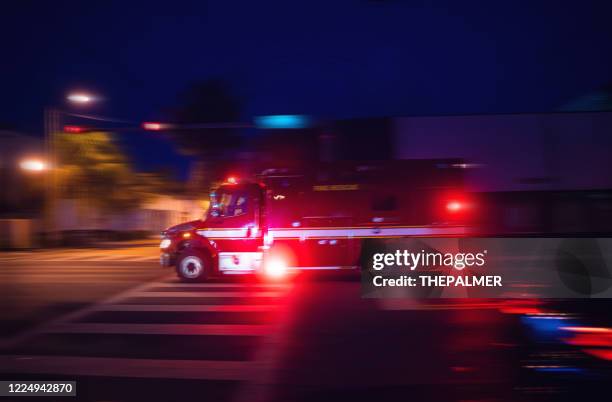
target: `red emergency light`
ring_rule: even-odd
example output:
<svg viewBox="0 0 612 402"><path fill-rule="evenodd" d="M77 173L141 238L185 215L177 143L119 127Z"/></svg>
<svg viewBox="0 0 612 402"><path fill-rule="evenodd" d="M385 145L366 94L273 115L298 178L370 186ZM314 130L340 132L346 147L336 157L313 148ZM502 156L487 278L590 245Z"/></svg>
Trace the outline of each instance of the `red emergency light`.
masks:
<svg viewBox="0 0 612 402"><path fill-rule="evenodd" d="M238 179L234 176L230 176L226 179L226 183L229 184L236 184L238 183Z"/></svg>
<svg viewBox="0 0 612 402"><path fill-rule="evenodd" d="M277 257L267 261L264 265L264 272L266 276L272 279L279 279L285 276L287 272L287 267L286 262L281 259Z"/></svg>

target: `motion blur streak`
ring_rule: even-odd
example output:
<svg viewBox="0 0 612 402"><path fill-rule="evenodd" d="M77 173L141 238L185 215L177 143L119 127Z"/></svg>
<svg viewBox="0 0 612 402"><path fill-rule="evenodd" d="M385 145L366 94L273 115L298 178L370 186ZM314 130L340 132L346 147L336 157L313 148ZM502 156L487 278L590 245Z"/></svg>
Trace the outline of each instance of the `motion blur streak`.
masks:
<svg viewBox="0 0 612 402"><path fill-rule="evenodd" d="M607 361L612 361L612 350L608 349L586 349L583 351L591 355Z"/></svg>
<svg viewBox="0 0 612 402"><path fill-rule="evenodd" d="M579 334L574 337L564 341L570 345L583 346L612 347L612 335L590 334Z"/></svg>
<svg viewBox="0 0 612 402"><path fill-rule="evenodd" d="M563 327L560 329L572 332L585 333L612 333L612 329L608 328L596 327Z"/></svg>

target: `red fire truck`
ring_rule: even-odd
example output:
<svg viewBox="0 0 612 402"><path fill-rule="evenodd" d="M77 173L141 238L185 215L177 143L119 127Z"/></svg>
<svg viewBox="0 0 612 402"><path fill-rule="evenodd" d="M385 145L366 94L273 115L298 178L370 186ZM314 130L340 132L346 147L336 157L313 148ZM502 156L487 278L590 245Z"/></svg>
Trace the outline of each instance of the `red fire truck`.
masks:
<svg viewBox="0 0 612 402"><path fill-rule="evenodd" d="M463 162L455 159L439 160L418 160L336 163L318 166L306 172L285 168L266 169L252 179L232 176L212 192L210 206L203 219L174 226L162 232L161 251L161 265L175 266L178 276L185 281L202 281L217 275L260 273L270 276L282 276L290 270L320 270L357 268L366 242L379 239L415 236L463 236L466 232L472 203L463 191Z"/></svg>

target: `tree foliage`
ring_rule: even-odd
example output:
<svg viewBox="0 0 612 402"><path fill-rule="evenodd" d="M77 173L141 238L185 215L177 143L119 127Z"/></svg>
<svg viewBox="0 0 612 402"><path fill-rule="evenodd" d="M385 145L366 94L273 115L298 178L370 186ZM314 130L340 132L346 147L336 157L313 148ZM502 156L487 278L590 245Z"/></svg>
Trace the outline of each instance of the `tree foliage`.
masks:
<svg viewBox="0 0 612 402"><path fill-rule="evenodd" d="M234 128L221 128L217 127L201 128L189 128L184 126L208 124L212 125L220 123L236 123L240 120L242 109L242 104L231 92L228 86L224 81L216 79L192 83L179 94L176 105L170 112L170 117L179 127L171 133L182 151L187 154L196 156L210 161L216 158L219 154L240 146L240 133Z"/></svg>
<svg viewBox="0 0 612 402"><path fill-rule="evenodd" d="M100 132L93 132L79 135L71 134L59 134L57 138L58 175L59 193L59 198L81 199L104 209L118 211L137 207L149 196L160 191L167 184L159 175L138 173L134 172L130 166L127 158L119 148L112 140L110 133Z"/></svg>

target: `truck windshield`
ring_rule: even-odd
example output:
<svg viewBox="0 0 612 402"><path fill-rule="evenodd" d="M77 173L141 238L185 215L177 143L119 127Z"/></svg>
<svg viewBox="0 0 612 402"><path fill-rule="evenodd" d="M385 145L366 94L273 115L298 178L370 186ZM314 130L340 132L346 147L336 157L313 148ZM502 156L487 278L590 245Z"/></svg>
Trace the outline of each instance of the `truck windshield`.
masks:
<svg viewBox="0 0 612 402"><path fill-rule="evenodd" d="M247 212L248 204L247 194L245 192L238 191L234 192L222 192L215 194L212 200L211 216L228 217L232 217L242 215ZM217 215L213 215L214 212Z"/></svg>

